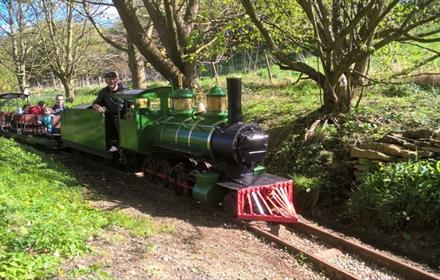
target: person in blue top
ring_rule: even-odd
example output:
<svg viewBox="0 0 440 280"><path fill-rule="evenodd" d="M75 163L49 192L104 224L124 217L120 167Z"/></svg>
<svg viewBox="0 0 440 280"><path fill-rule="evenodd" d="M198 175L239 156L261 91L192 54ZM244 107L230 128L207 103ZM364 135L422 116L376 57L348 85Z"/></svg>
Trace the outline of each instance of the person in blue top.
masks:
<svg viewBox="0 0 440 280"><path fill-rule="evenodd" d="M46 127L47 133L49 135L51 135L53 132L53 110L49 107L45 107L44 112L44 114L41 119L42 124Z"/></svg>

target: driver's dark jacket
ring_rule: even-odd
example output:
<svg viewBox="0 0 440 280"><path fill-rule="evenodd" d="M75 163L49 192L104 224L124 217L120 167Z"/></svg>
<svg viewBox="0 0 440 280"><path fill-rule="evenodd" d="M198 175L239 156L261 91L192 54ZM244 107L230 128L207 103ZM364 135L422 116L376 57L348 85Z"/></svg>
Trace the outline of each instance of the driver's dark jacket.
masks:
<svg viewBox="0 0 440 280"><path fill-rule="evenodd" d="M112 116L116 116L118 111L118 107L119 105L120 112L123 113L126 109L126 105L124 101L115 97L115 93L124 91L127 89L121 84L123 83L118 83L118 90L113 92L111 91L109 87L106 87L100 90L97 97L93 103L93 104L97 104L101 106L105 106L108 110L108 114Z"/></svg>
<svg viewBox="0 0 440 280"><path fill-rule="evenodd" d="M118 127L116 123L118 115L118 106L119 108L120 116L124 116L126 111L127 107L126 101L119 99L115 96L115 93L124 91L127 89L120 83L118 83L118 90L113 92L111 91L109 87L105 87L98 92L98 95L93 104L97 104L101 106L105 106L107 110L105 114L106 121L105 124L107 133L106 136L108 140L115 140L119 139L118 134Z"/></svg>

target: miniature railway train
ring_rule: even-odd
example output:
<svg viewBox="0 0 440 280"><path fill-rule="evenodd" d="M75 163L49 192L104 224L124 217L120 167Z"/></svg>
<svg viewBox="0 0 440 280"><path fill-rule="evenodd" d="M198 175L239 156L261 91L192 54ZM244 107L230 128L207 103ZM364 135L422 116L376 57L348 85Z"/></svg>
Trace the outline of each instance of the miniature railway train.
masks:
<svg viewBox="0 0 440 280"><path fill-rule="evenodd" d="M264 167L260 165L267 151L268 137L257 125L241 123L241 79L231 77L227 82L227 94L220 88L216 86L210 89L206 96L206 113L196 115L193 107L194 93L188 89L179 89L175 90L171 87L160 87L143 90L138 89L130 90L117 94L118 99L131 105L124 113L120 112L116 122L118 133L117 144L108 139L106 125L109 120L101 113L95 112L90 105L81 105L64 110L61 117L53 117L53 127L61 129L59 134L47 133L47 129L38 122L38 115L9 112L0 107L0 129L4 135L20 139L26 142L42 144L56 148L69 148L89 153L123 165L131 171L143 171L144 177L158 184L174 189L176 194L187 194L200 201L213 206L222 206L227 214L246 220L259 220L286 223L294 223L298 221L293 202L293 181L266 173ZM16 102L18 109L18 100L26 98L25 94L0 94L0 99L4 104ZM110 152L109 147L116 144L118 150Z"/></svg>

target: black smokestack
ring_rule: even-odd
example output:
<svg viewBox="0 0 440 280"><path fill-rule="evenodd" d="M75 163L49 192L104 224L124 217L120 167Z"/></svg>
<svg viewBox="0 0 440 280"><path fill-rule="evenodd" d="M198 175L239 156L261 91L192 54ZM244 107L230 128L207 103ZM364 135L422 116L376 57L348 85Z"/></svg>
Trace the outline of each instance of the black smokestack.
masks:
<svg viewBox="0 0 440 280"><path fill-rule="evenodd" d="M241 89L242 87L241 82L241 78L237 78L233 77L235 78L227 78L227 82L228 104L228 121L229 125L231 125L242 121L242 117L241 94Z"/></svg>

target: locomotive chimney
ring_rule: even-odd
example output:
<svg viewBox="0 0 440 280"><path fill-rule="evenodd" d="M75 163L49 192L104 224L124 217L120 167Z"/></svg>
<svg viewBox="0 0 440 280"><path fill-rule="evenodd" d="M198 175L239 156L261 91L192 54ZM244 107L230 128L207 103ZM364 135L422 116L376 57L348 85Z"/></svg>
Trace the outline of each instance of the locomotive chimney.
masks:
<svg viewBox="0 0 440 280"><path fill-rule="evenodd" d="M233 77L231 78L227 78L227 83L228 105L228 124L231 125L242 121L242 117L241 94L241 89L242 87L241 82L241 78Z"/></svg>

